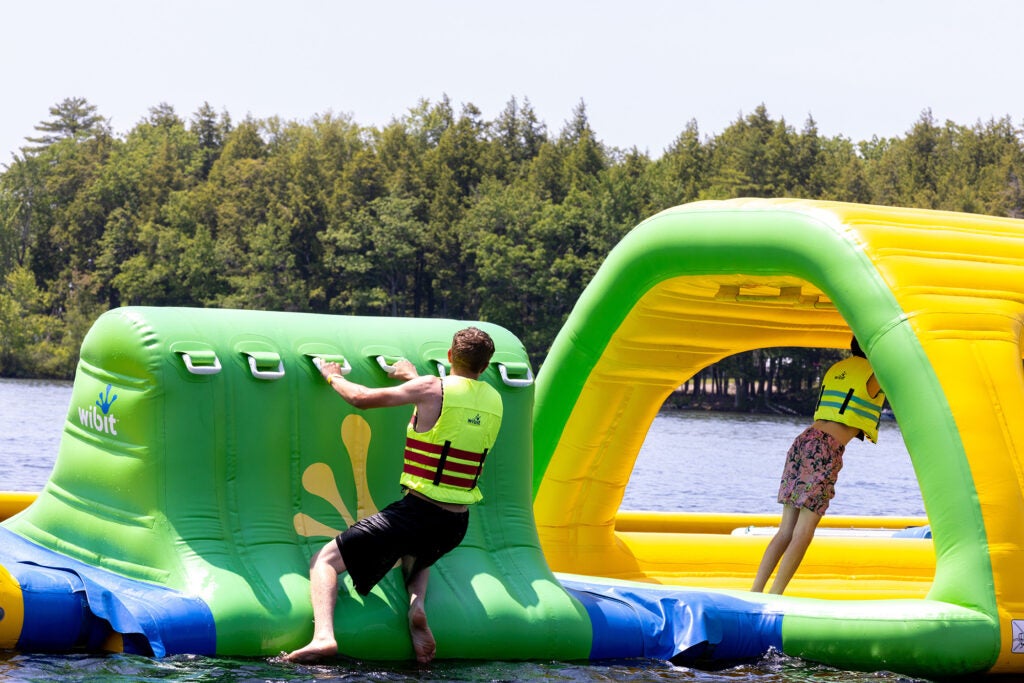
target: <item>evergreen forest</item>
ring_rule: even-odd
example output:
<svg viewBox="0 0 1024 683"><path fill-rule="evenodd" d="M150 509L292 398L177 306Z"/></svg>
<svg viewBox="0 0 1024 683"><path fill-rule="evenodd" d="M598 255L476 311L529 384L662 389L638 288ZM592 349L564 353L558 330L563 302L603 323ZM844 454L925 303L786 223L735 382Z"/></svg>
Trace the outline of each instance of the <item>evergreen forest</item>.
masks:
<svg viewBox="0 0 1024 683"><path fill-rule="evenodd" d="M820 135L811 116L798 129L759 106L713 135L701 134L696 121L681 122L681 132L661 154L603 145L581 101L558 131L537 118L528 100L510 99L496 119L486 120L475 105L423 100L383 127L363 126L346 115L324 112L307 121L235 119L207 103L187 117L162 103L122 134L86 98L72 97L53 106L24 146L0 167L0 377L70 379L82 339L97 316L115 306L134 305L242 308L339 314L452 318L495 322L520 337L538 368L581 292L613 246L637 223L663 209L695 200L741 197L796 197L1024 217L1024 130L1008 117L970 124L938 121L925 109L902 137L861 140ZM743 409L794 403L801 410L819 378L815 370L840 355L834 350L764 349L726 359L687 384L680 396L730 396L731 407Z"/></svg>

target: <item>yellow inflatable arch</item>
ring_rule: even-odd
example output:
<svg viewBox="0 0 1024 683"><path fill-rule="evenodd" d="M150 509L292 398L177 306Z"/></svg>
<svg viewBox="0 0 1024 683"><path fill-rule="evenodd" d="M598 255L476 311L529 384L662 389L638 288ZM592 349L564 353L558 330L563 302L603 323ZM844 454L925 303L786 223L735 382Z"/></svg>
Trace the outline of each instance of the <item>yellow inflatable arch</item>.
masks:
<svg viewBox="0 0 1024 683"><path fill-rule="evenodd" d="M441 658L597 659L646 657L700 664L755 659L772 649L845 669L888 670L927 676L1024 671L1024 378L1021 343L1024 314L1024 221L948 213L793 200L735 200L691 204L663 212L642 223L616 246L580 299L535 380L522 344L511 332L483 322L498 347L484 378L502 392L506 418L481 483L486 499L474 510L466 540L432 570L430 618ZM372 318L252 311L126 307L101 315L85 339L55 470L38 498L0 495L0 646L25 652L97 649L143 654L273 655L309 639L308 557L334 533L397 497L407 407L358 415L323 383L313 359L337 359L359 383L387 385L387 363L406 356L424 373L445 373L444 350L461 321ZM930 525L933 538L835 535L816 539L783 597L747 592L767 538L727 533L733 527L774 522L774 516L627 514L618 509L638 452L663 401L677 386L714 361L741 351L769 346L846 347L852 330L861 342L894 409L918 479L928 519L834 518L822 522L845 525ZM386 660L410 657L404 585L397 569L364 600L344 582L335 619L346 656Z"/></svg>
<svg viewBox="0 0 1024 683"><path fill-rule="evenodd" d="M736 590L748 588L766 539L695 533L661 515L621 515L618 509L637 454L656 413L671 392L701 369L736 352L774 346L847 348L852 330L863 345L899 422L920 486L933 539L817 539L785 596L763 596L765 611L782 615L781 646L785 652L841 666L946 674L974 671L1024 671L1024 379L1021 344L1024 315L1024 221L963 214L812 201L741 199L695 203L667 210L643 222L615 248L581 298L538 375L535 421L534 508L545 557L559 575L603 576L615 580Z"/></svg>

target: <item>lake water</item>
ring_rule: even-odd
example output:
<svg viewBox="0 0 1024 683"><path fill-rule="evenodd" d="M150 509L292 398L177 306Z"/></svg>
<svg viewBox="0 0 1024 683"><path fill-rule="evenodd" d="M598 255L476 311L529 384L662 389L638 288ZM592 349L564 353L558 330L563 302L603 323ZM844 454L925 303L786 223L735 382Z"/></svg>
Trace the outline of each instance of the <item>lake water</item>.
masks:
<svg viewBox="0 0 1024 683"><path fill-rule="evenodd" d="M175 656L158 660L128 655L105 656L24 654L0 651L0 680L153 681L520 681L542 679L554 681L672 681L772 683L783 681L921 681L888 672L861 673L837 670L773 653L757 662L713 672L675 666L668 662L649 660L601 662L435 662L427 667L345 661L313 666L287 665L272 659ZM775 498L784 457L791 441L807 425L807 419L698 411L663 411L656 419L639 455L621 507L632 510L779 513ZM0 491L38 491L46 482L54 462L71 395L71 382L0 380ZM830 514L923 516L923 505L910 460L895 422L882 422L878 445L854 441L848 448Z"/></svg>
<svg viewBox="0 0 1024 683"><path fill-rule="evenodd" d="M621 508L632 510L699 512L778 513L777 492L785 456L794 438L809 425L809 418L696 411L662 411L655 419L637 459ZM847 445L842 469L828 514L924 516L923 502L909 456L896 422L884 420L880 425L878 444L856 440Z"/></svg>

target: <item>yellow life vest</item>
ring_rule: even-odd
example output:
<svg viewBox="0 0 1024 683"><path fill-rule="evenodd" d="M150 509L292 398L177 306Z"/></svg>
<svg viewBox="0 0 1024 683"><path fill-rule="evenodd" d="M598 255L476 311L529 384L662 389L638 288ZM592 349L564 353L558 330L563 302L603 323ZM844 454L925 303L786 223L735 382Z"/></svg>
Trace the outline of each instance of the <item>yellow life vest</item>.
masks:
<svg viewBox="0 0 1024 683"><path fill-rule="evenodd" d="M867 394L867 383L873 372L869 362L864 358L857 356L851 356L832 365L827 371L823 381L814 415L814 420L821 419L841 423L861 430L873 443L877 443L878 433L878 426L885 397L881 389L874 398Z"/></svg>
<svg viewBox="0 0 1024 683"><path fill-rule="evenodd" d="M415 428L416 414L408 425L403 471L399 483L436 501L459 504L471 504L481 501L482 495L477 484L487 453L493 446L500 427L503 411L501 396L494 388L485 382L453 375L442 378L442 409L436 424L427 432L417 432Z"/></svg>

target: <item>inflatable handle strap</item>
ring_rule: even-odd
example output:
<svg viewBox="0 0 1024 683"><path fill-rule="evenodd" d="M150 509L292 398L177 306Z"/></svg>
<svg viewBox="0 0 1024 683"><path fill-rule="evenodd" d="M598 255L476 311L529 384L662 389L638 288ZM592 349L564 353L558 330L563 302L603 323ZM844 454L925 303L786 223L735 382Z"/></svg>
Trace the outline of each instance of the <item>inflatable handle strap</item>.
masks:
<svg viewBox="0 0 1024 683"><path fill-rule="evenodd" d="M329 356L311 355L310 358L313 364L319 372L325 362L335 362L341 365L340 374L344 376L350 373L352 368L347 359L342 356Z"/></svg>
<svg viewBox="0 0 1024 683"><path fill-rule="evenodd" d="M253 377L265 380L277 380L284 376L285 372L283 362L276 353L255 351L242 351L248 358L248 363ZM276 370L260 370L257 364L262 363L271 362L277 360L278 365Z"/></svg>
<svg viewBox="0 0 1024 683"><path fill-rule="evenodd" d="M179 352L186 368L191 374L200 375L211 375L219 373L222 368L216 353L199 351L200 352ZM199 365L193 363L192 353L196 353L197 360L204 361L209 361L212 357L212 365L202 361Z"/></svg>
<svg viewBox="0 0 1024 683"><path fill-rule="evenodd" d="M528 363L509 363L499 362L497 364L502 381L507 385L511 387L526 387L532 385L534 381L532 370ZM508 373L510 369L517 374L525 374L524 378L510 378Z"/></svg>
<svg viewBox="0 0 1024 683"><path fill-rule="evenodd" d="M435 356L431 356L427 359L436 366L437 373L440 378L445 378L449 371L449 364L447 357Z"/></svg>
<svg viewBox="0 0 1024 683"><path fill-rule="evenodd" d="M380 355L376 356L376 361L383 371L389 375L393 372L395 368L394 363L402 359L399 357L395 357Z"/></svg>

